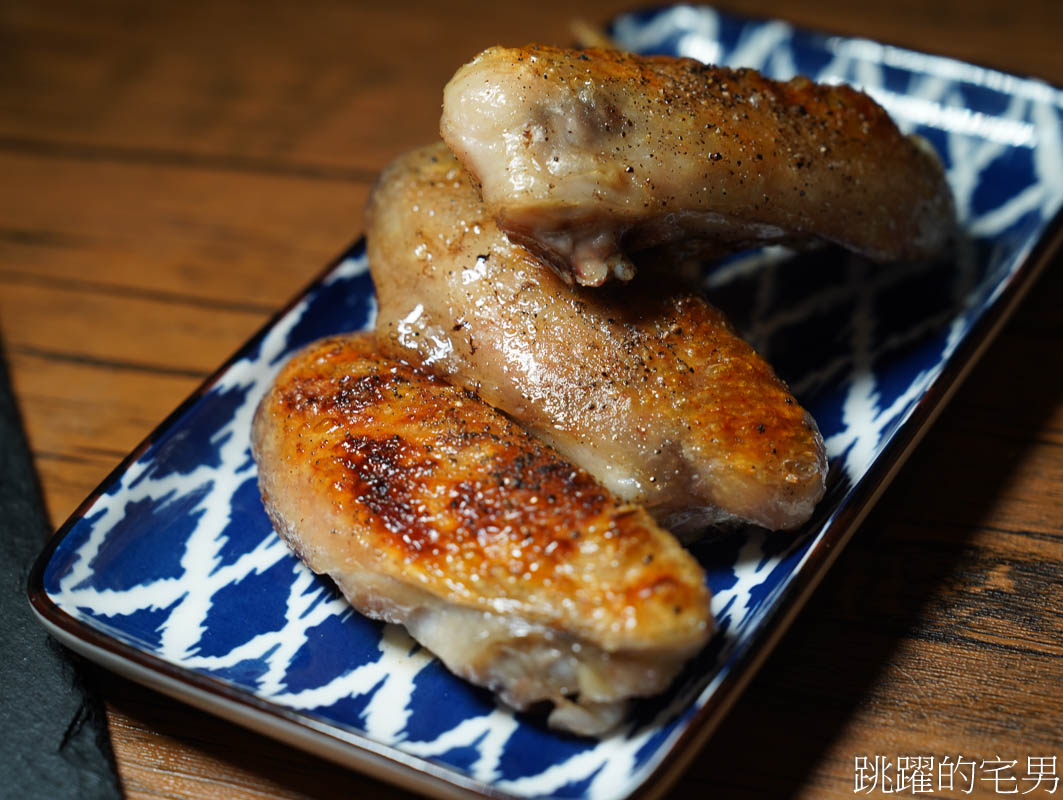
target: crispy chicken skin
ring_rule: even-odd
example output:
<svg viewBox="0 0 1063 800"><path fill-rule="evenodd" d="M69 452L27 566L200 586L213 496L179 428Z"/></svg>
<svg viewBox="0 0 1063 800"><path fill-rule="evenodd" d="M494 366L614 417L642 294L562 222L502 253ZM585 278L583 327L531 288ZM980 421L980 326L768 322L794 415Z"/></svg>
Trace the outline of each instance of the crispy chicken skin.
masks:
<svg viewBox="0 0 1063 800"><path fill-rule="evenodd" d="M381 176L367 211L369 259L379 301L377 329L381 347L396 358L427 364L522 423L625 500L646 506L663 525L682 535L702 530L706 524L738 521L787 530L805 522L824 491L826 464L823 441L814 423L767 364L708 302L646 272L628 284L589 290L566 284L532 252L510 241L497 227L466 172L442 144L414 151L396 160Z"/></svg>
<svg viewBox="0 0 1063 800"><path fill-rule="evenodd" d="M563 49L536 45L515 49L492 47L458 70L445 89L441 129L443 139L482 186L482 197L504 231L586 285L600 285L611 276L629 279L635 270L625 252L705 257L756 244L827 240L880 261L933 256L953 231L953 204L940 162L924 141L903 136L883 109L865 94L843 85L817 85L802 77L780 84L751 71L708 66L692 59L638 56L616 51Z"/></svg>
<svg viewBox="0 0 1063 800"><path fill-rule="evenodd" d="M619 721L626 698L662 692L688 658L703 646L712 628L704 573L694 559L641 508L623 502L467 390L456 388L428 372L382 357L369 335L351 335L320 340L287 363L257 409L251 434L262 496L276 530L314 571L329 574L355 607L369 616L401 624L458 675L496 691L506 703L521 709L544 700L554 703L550 724L580 733L599 734Z"/></svg>

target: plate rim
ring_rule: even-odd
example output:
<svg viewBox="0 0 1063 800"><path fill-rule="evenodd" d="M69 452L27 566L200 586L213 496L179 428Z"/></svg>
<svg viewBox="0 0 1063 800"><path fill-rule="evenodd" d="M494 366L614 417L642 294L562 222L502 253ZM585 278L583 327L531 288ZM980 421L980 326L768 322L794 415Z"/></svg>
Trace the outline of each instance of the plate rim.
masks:
<svg viewBox="0 0 1063 800"><path fill-rule="evenodd" d="M33 613L51 635L89 660L152 689L341 766L439 798L461 798L472 794L490 800L526 800L525 796L508 792L450 767L375 740L340 723L315 721L311 716L260 697L218 678L176 665L79 620L53 602L44 587L44 573L60 544L100 497L285 316L346 260L365 255L365 235L361 235L334 257L239 346L115 466L46 542L29 573L25 590ZM629 800L654 800L668 791L744 692L860 526L1051 261L1063 247L1063 207L1048 220L1019 263L999 284L1000 292L979 315L905 419L850 492L852 496L812 544L801 565L713 692L651 765L634 775L639 782L623 796ZM856 35L802 26L777 17L762 17L712 9L729 17L754 23L783 22L802 35L859 39L998 72L1023 81L1036 81L1063 92L1040 77L1019 75L991 66ZM646 9L618 12L612 19Z"/></svg>

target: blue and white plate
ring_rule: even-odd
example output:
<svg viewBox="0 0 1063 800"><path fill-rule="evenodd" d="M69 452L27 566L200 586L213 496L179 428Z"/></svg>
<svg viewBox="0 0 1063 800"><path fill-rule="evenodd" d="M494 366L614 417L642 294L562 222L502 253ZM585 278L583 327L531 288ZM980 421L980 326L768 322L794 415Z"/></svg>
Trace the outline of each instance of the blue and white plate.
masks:
<svg viewBox="0 0 1063 800"><path fill-rule="evenodd" d="M552 733L537 719L501 708L490 695L454 677L401 631L354 614L330 583L309 573L274 534L261 505L247 437L254 407L280 366L297 348L322 335L372 326L376 302L360 242L176 411L90 498L49 544L32 577L30 596L40 618L60 640L94 660L154 687L316 753L429 794L452 796L466 790L495 798L539 796L614 798L660 794L718 722L1060 240L1063 193L1063 93L1043 83L872 42L804 32L778 21L748 21L705 8L676 7L618 17L609 33L629 50L682 54L721 64L753 66L778 79L802 73L821 81L848 81L870 92L908 130L921 133L943 154L966 238L947 262L876 266L832 249L798 256L774 248L737 258L706 272L706 289L773 364L820 423L832 462L827 495L810 524L796 534L740 530L693 548L709 577L720 632L666 695L639 703L622 729L602 741Z"/></svg>

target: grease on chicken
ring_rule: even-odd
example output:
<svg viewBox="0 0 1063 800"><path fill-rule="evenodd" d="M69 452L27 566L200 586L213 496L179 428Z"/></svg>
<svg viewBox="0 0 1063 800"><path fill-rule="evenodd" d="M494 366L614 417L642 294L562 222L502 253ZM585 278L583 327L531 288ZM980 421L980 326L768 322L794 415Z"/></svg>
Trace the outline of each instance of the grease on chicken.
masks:
<svg viewBox="0 0 1063 800"><path fill-rule="evenodd" d="M493 690L518 710L546 700L554 704L550 724L583 734L600 734L620 721L625 699L662 692L687 660L704 645L712 628L704 573L692 557L642 509L623 502L467 390L455 388L432 374L380 356L370 336L354 335L320 340L286 364L255 413L252 440L263 501L277 531L314 571L330 575L355 608L373 617L402 625L458 675Z"/></svg>
<svg viewBox="0 0 1063 800"><path fill-rule="evenodd" d="M512 416L626 501L645 505L663 525L685 534L718 522L743 521L775 529L791 529L806 521L825 490L825 447L815 424L769 367L716 310L699 296L645 273L626 285L590 290L566 284L536 256L501 233L457 159L441 144L403 155L384 172L367 208L369 260L379 299L377 329L382 349L399 358L428 365Z"/></svg>
<svg viewBox="0 0 1063 800"><path fill-rule="evenodd" d="M445 88L441 132L444 140L481 185L483 199L504 231L586 285L599 285L611 276L627 280L635 273L629 254L704 257L757 244L827 240L878 260L929 257L938 251L953 231L953 203L939 160L925 143L902 135L885 111L865 94L843 85L817 85L801 77L782 84L751 71L711 67L691 59L637 56L617 51L561 49L536 45L517 49L491 47L459 70Z"/></svg>

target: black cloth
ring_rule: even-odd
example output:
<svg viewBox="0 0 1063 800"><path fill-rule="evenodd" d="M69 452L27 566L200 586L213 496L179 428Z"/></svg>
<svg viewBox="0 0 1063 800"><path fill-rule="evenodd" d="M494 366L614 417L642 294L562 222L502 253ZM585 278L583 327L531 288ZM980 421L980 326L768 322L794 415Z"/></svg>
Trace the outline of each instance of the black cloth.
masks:
<svg viewBox="0 0 1063 800"><path fill-rule="evenodd" d="M106 800L121 797L102 706L98 697L88 690L79 675L78 659L53 640L38 622L29 605L25 588L30 569L50 531L4 364L0 358L0 798Z"/></svg>

